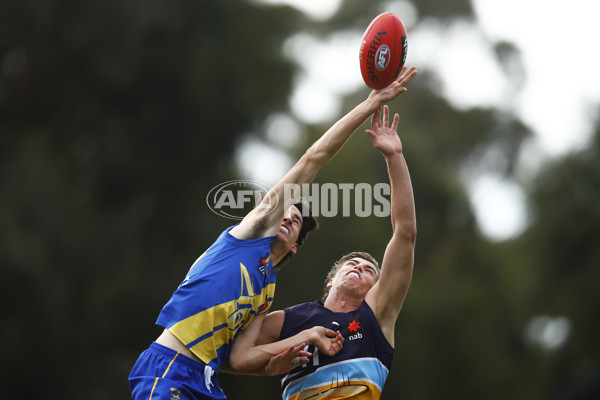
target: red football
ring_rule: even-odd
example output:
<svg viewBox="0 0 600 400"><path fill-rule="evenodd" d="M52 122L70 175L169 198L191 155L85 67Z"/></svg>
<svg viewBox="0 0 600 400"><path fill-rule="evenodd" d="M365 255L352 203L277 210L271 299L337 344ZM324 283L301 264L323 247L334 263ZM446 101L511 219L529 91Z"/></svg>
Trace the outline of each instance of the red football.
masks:
<svg viewBox="0 0 600 400"><path fill-rule="evenodd" d="M368 86L373 89L381 89L386 87L392 83L394 79L398 77L400 71L406 60L407 46L406 30L401 20L394 14L390 12L386 12L379 15L369 24L362 38L360 48L359 59L361 72L363 79Z"/></svg>

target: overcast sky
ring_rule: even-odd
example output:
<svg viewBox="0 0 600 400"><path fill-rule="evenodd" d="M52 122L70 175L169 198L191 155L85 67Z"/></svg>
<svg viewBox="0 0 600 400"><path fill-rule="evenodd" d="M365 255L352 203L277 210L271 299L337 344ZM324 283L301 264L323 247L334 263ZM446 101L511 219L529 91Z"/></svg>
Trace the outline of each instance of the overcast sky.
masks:
<svg viewBox="0 0 600 400"><path fill-rule="evenodd" d="M400 17L407 27L409 44L407 65L424 66L436 72L442 82L441 93L458 108L465 109L478 106L493 106L514 113L535 132L535 140L528 144L522 168L535 168L533 160L559 156L584 146L591 134L592 124L600 99L600 61L595 41L600 37L600 25L595 21L600 14L600 2L589 0L558 1L554 0L472 0L477 20L475 27L461 21L444 29L432 22L423 21L417 26L416 10L406 1L388 2L381 11L393 11ZM295 117L306 123L325 122L337 117L341 110L340 96L359 89L363 84L358 63L358 44L363 32L336 32L326 40L298 34L284 45L284 52L303 67L289 102ZM518 233L526 226L527 216L523 195L516 185L492 174L479 175L474 171L466 171L462 174L468 182L472 200L480 228L491 239L502 240ZM302 136L293 122L284 116L274 116L265 130L280 133L268 135L273 146L253 140L245 143L237 158L246 171L250 166L243 160L256 151L264 152L266 160L278 160L279 169L255 165L247 177L273 184L293 163L277 148ZM494 58L489 43L499 41L511 42L520 50L526 78L521 88L509 86L505 76ZM253 0L258 2L291 4L316 20L326 22L338 9L341 0ZM317 59L321 64L329 60L337 66L335 76L310 62ZM314 56L309 58L302 57L309 48ZM280 135L282 131L289 132L283 139Z"/></svg>

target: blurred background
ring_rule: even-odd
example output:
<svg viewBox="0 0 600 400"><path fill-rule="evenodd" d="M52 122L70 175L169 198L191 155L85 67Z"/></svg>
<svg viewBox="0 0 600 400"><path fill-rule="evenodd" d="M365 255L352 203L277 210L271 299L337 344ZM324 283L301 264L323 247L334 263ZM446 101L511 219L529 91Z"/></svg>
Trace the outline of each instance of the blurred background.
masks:
<svg viewBox="0 0 600 400"><path fill-rule="evenodd" d="M462 0L441 1L269 0L191 1L4 0L0 5L0 235L1 361L4 398L129 399L127 376L139 354L160 334L155 318L192 263L232 221L213 214L206 204L207 193L217 184L234 179L252 179L272 185L332 123L368 95L358 67L358 48L364 28L381 12L394 11L408 29L408 63L420 71L405 94L389 105L401 118L400 132L414 185L419 231L412 285L396 326L396 357L384 391L383 399L600 399L600 246L600 184L599 63L595 42L600 33L594 1ZM349 250L365 250L381 258L391 230L388 218L326 217L291 264L280 273L274 310L320 298L324 277L332 262ZM319 174L315 182L388 182L384 160L360 131ZM230 399L280 399L278 378L221 375L220 381Z"/></svg>

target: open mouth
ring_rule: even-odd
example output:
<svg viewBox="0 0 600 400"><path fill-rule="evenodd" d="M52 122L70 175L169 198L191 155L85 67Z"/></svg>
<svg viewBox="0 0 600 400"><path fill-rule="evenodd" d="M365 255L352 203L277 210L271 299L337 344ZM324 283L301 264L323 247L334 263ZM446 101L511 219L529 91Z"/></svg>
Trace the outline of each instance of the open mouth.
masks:
<svg viewBox="0 0 600 400"><path fill-rule="evenodd" d="M348 275L352 275L356 276L356 278L360 279L360 275L356 272L354 271L352 271L348 273Z"/></svg>
<svg viewBox="0 0 600 400"><path fill-rule="evenodd" d="M285 232L287 234L291 233L290 232L288 228L284 226L281 226L281 230Z"/></svg>

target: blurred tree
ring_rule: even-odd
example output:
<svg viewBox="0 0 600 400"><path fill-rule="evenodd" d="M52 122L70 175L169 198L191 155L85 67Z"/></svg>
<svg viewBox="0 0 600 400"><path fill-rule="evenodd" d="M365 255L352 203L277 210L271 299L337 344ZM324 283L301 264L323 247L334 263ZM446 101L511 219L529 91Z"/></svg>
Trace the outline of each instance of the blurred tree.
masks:
<svg viewBox="0 0 600 400"><path fill-rule="evenodd" d="M160 332L152 326L159 310L194 260L229 222L216 217L203 205L208 188L231 177L227 162L239 135L251 129L269 113L284 107L291 84L292 66L280 56L281 41L295 28L296 14L289 8L259 8L244 1L222 3L181 0L167 2L150 0L128 2L59 0L52 2L27 0L3 2L0 8L0 179L2 191L0 198L0 278L5 309L2 314L2 376L11 378L5 397L41 398L61 394L61 398L127 398L129 389L126 378L136 357Z"/></svg>
<svg viewBox="0 0 600 400"><path fill-rule="evenodd" d="M8 382L4 397L127 398L129 394L126 378L137 356L160 332L153 324L158 312L193 261L229 222L212 214L204 204L209 187L233 178L232 153L241 135L257 130L269 113L286 112L294 67L280 55L284 39L301 29L324 35L336 30L363 27L388 3L347 0L328 23L307 20L288 7L259 6L256 2L148 1L6 1L0 5L0 297L5 305L2 314L2 375ZM530 398L585 399L598 397L599 298L594 287L598 279L600 127L591 147L548 165L539 176L523 184L528 190L533 217L530 228L520 237L495 244L479 233L460 172L464 167L489 168L489 149L501 155L495 172L514 178L517 155L529 129L513 117L492 109L457 110L441 98L433 75L422 68L409 93L390 104L401 116L401 134L415 189L419 229L414 280L397 325L396 357L383 399ZM349 250L366 250L380 258L391 232L388 218L338 217L321 218L322 226L280 276L275 309L321 297L323 279L332 262ZM360 131L319 175L316 182L387 182L385 163ZM280 398L277 378L221 375L221 383L231 400ZM533 319L543 315L566 318L571 329L562 347L546 348L524 335ZM421 0L414 2L421 20L433 18L441 22L473 18L470 1L456 0L439 3ZM499 43L494 50L516 86L521 83L517 54L510 43ZM310 126L303 146L315 140L328 126ZM367 90L346 97L346 110L365 97Z"/></svg>
<svg viewBox="0 0 600 400"><path fill-rule="evenodd" d="M529 351L537 355L538 366L544 374L539 393L548 398L564 394L564 398L583 399L600 398L600 346L597 339L600 335L600 298L597 287L600 277L600 249L598 245L600 241L600 120L596 120L595 132L588 147L547 165L527 187L534 209L532 226L517 245L520 253L529 255L526 266L535 279L530 281L530 290L527 305L528 317L545 316L566 318L569 325L567 340L563 346L551 349L542 354L538 343L532 343Z"/></svg>

